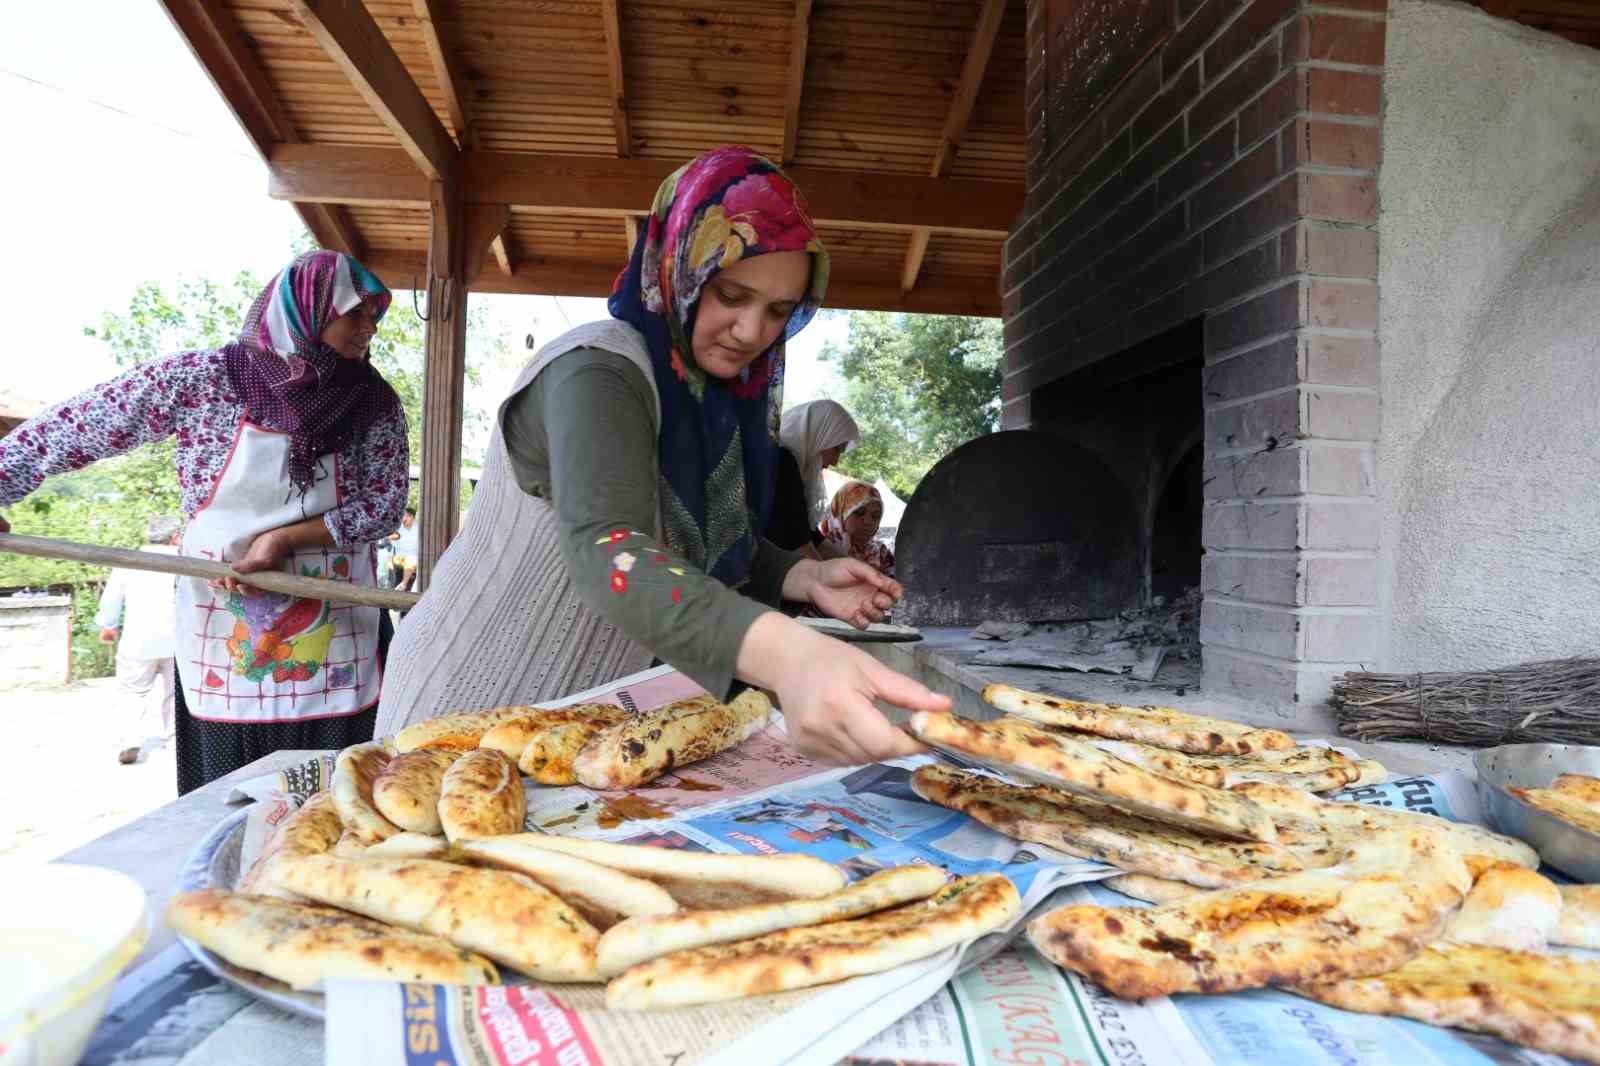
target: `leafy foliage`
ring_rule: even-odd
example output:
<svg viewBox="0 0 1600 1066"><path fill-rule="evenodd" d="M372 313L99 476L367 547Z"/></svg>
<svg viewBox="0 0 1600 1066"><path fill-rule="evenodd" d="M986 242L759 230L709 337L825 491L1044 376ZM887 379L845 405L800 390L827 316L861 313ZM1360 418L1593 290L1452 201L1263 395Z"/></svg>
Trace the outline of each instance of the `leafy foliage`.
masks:
<svg viewBox="0 0 1600 1066"><path fill-rule="evenodd" d="M881 476L900 497L908 499L925 473L942 457L972 438L997 430L999 423L1002 342L1000 321L996 319L852 311L846 347L825 346L820 358L837 364L847 385L844 405L857 421L862 433L860 442L839 462L840 471L869 482Z"/></svg>

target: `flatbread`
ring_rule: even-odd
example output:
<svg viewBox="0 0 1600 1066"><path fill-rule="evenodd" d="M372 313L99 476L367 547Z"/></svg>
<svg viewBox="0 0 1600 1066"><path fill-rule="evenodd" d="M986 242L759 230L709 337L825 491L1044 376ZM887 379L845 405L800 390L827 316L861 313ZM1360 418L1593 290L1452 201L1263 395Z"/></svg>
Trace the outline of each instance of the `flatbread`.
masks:
<svg viewBox="0 0 1600 1066"><path fill-rule="evenodd" d="M994 874L956 879L931 897L863 918L787 930L752 939L673 953L633 967L611 981L605 993L609 1009L636 1010L676 1007L809 987L854 976L884 971L1004 927L1020 910L1020 896L1007 878Z"/></svg>
<svg viewBox="0 0 1600 1066"><path fill-rule="evenodd" d="M1097 983L1121 999L1140 999L1183 992L1213 993L1382 973L1403 964L1440 933L1469 883L1461 858L1424 833L1396 833L1380 847L1340 868L1299 873L1242 887L1213 891L1149 909L1078 905L1058 909L1031 922L1027 930L1030 940L1048 959Z"/></svg>
<svg viewBox="0 0 1600 1066"><path fill-rule="evenodd" d="M1551 786L1552 790L1600 813L1600 778L1576 773L1563 773L1557 777Z"/></svg>
<svg viewBox="0 0 1600 1066"><path fill-rule="evenodd" d="M1438 943L1430 946L1402 966L1379 975L1293 988L1300 995L1346 1010L1411 1018L1432 1025L1487 1033L1515 1044L1590 1062L1600 1061L1600 962L1459 943Z"/></svg>
<svg viewBox="0 0 1600 1066"><path fill-rule="evenodd" d="M535 709L527 706L511 706L487 710L447 714L410 725L401 730L393 739L394 748L399 754L426 748L433 748L465 752L477 748L482 737L502 721L523 715Z"/></svg>
<svg viewBox="0 0 1600 1066"><path fill-rule="evenodd" d="M175 894L166 911L166 922L177 934L195 941L234 965L260 973L298 989L309 989L333 978L457 985L498 984L498 973L490 959L457 947L443 938L404 930L331 908L258 896L236 895L216 888Z"/></svg>
<svg viewBox="0 0 1600 1066"><path fill-rule="evenodd" d="M375 779L394 755L384 741L374 741L349 747L340 752L336 760L330 789L336 809L345 828L374 843L400 832L400 828L379 813L373 803L372 789Z"/></svg>
<svg viewBox="0 0 1600 1066"><path fill-rule="evenodd" d="M361 854L367 858L446 858L451 851L451 845L444 837L410 832L403 832L367 848Z"/></svg>
<svg viewBox="0 0 1600 1066"><path fill-rule="evenodd" d="M518 760L519 770L540 784L562 786L577 784L575 762L581 751L601 733L624 722L628 715L617 707L583 719L549 726L531 740L523 750Z"/></svg>
<svg viewBox="0 0 1600 1066"><path fill-rule="evenodd" d="M1536 870L1540 861L1536 852L1524 842L1471 823L1456 823L1438 816L1356 803L1327 801L1298 789L1262 783L1246 783L1230 790L1250 798L1269 814L1278 827L1281 842L1295 851L1312 868L1338 861L1348 845L1385 829L1421 829L1446 841L1463 856L1474 872L1503 861Z"/></svg>
<svg viewBox="0 0 1600 1066"><path fill-rule="evenodd" d="M1001 684L990 684L982 692L983 699L1000 710L1044 724L1063 727L1111 739L1136 741L1193 754L1223 754L1240 755L1269 750L1288 750L1296 747L1293 738L1282 731L1249 727L1239 723L1192 714L1165 707L1142 707L1077 701L1028 691Z"/></svg>
<svg viewBox="0 0 1600 1066"><path fill-rule="evenodd" d="M982 723L947 713L923 711L913 714L908 722L911 733L933 746L950 750L1001 771L1112 805L1142 817L1222 837L1270 842L1277 840L1275 827L1264 811L1248 799L1234 793L1154 773L1099 750L1090 743L1012 716Z"/></svg>
<svg viewBox="0 0 1600 1066"><path fill-rule="evenodd" d="M1568 789L1510 787L1508 791L1529 804L1562 821L1593 834L1600 834L1600 809L1588 803L1587 792L1569 784ZM1562 775L1566 777L1573 777L1578 775Z"/></svg>
<svg viewBox="0 0 1600 1066"><path fill-rule="evenodd" d="M1082 858L1108 863L1123 869L1209 888L1235 885L1305 869L1305 865L1290 849L1274 844L1226 841L1204 836L1125 813L1120 810L1055 789L1012 785L981 774L931 764L917 769L910 784L924 800L959 811L1013 839L1042 844Z"/></svg>
<svg viewBox="0 0 1600 1066"><path fill-rule="evenodd" d="M1530 869L1507 863L1494 865L1480 873L1456 914L1451 917L1443 936L1444 940L1524 951L1542 951L1555 933L1562 908L1562 896L1554 884Z"/></svg>
<svg viewBox="0 0 1600 1066"><path fill-rule="evenodd" d="M1158 905L1166 904L1189 897L1206 890L1182 881L1149 876L1145 874L1125 873L1106 878L1098 883L1111 890L1138 900Z"/></svg>
<svg viewBox="0 0 1600 1066"><path fill-rule="evenodd" d="M1555 931L1550 938L1550 942L1558 945L1600 950L1600 885L1559 885L1562 906Z"/></svg>
<svg viewBox="0 0 1600 1066"><path fill-rule="evenodd" d="M490 749L477 749L458 758L443 775L437 811L445 837L452 842L515 833L523 829L526 810L526 797L520 776L513 762L500 752Z"/></svg>
<svg viewBox="0 0 1600 1066"><path fill-rule="evenodd" d="M1332 792L1355 786L1365 778L1367 784L1383 780L1387 774L1379 763L1353 759L1334 749L1314 746L1298 747L1285 751L1263 751L1237 756L1196 756L1137 742L1102 740L1091 741L1096 747L1149 770L1219 788L1255 781L1286 785L1320 793Z"/></svg>
<svg viewBox="0 0 1600 1066"><path fill-rule="evenodd" d="M613 704L583 703L560 708L527 708L523 714L501 721L481 737L478 747L491 748L501 751L514 761L518 761L529 743L551 728L576 722L603 721L607 724L615 724L628 716L627 710Z"/></svg>
<svg viewBox="0 0 1600 1066"><path fill-rule="evenodd" d="M636 788L667 772L737 746L766 725L773 709L769 699L760 690L748 689L725 706L707 697L681 701L638 715L599 733L586 743L573 762L575 777L586 787L603 790Z"/></svg>
<svg viewBox="0 0 1600 1066"><path fill-rule="evenodd" d="M526 847L559 851L657 883L684 907L696 909L721 909L775 901L821 897L842 889L847 881L843 872L831 864L808 855L790 854L767 856L729 855L649 846L624 844L533 833L518 835L517 840Z"/></svg>
<svg viewBox="0 0 1600 1066"><path fill-rule="evenodd" d="M274 869L281 856L291 854L318 854L333 850L344 831L330 792L322 791L313 795L282 821L256 860L237 884L237 892L293 900L299 897L278 887L275 880Z"/></svg>
<svg viewBox="0 0 1600 1066"><path fill-rule="evenodd" d="M383 843L382 839L354 828L345 828L331 851L332 854L348 858L360 857L373 847Z"/></svg>
<svg viewBox="0 0 1600 1066"><path fill-rule="evenodd" d="M389 761L377 775L372 786L373 803L378 812L403 831L436 835L442 833L438 811L443 775L460 755L456 751L445 749L422 749L398 755Z"/></svg>
<svg viewBox="0 0 1600 1066"><path fill-rule="evenodd" d="M512 872L469 867L425 859L345 859L330 855L292 856L284 862L279 878L287 888L307 898L420 932L441 935L459 947L478 952L536 979L555 982L594 981L597 931L564 901L527 877Z"/></svg>
<svg viewBox="0 0 1600 1066"><path fill-rule="evenodd" d="M648 960L679 951L748 939L783 930L849 919L933 895L946 883L946 871L936 866L912 865L882 870L838 892L823 897L720 910L680 911L676 914L628 919L602 933L597 952L599 971L603 977L615 975Z"/></svg>
<svg viewBox="0 0 1600 1066"><path fill-rule="evenodd" d="M579 911L595 928L605 930L628 918L674 914L680 907L667 891L655 883L563 852L527 846L521 834L464 842L454 852L465 859L524 874L555 893Z"/></svg>

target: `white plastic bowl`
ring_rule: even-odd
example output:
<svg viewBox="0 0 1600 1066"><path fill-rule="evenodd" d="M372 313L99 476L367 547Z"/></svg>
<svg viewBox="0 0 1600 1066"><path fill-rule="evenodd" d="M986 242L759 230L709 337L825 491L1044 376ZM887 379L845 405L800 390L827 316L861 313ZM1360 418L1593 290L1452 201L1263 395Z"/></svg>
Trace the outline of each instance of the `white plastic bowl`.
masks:
<svg viewBox="0 0 1600 1066"><path fill-rule="evenodd" d="M143 948L149 933L145 892L132 878L113 870L85 865L4 863L0 868L0 986L0 1066L70 1066L80 1058L105 1009L118 974Z"/></svg>

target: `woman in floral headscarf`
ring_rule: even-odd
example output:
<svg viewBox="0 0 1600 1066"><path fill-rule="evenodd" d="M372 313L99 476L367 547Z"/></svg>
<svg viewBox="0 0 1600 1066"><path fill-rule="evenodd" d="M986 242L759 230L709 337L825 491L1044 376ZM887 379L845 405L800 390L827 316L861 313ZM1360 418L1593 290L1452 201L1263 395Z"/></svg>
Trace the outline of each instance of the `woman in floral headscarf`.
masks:
<svg viewBox="0 0 1600 1066"><path fill-rule="evenodd" d="M835 553L863 561L881 573L894 576L894 555L888 545L875 539L883 514L882 496L874 486L860 481L850 481L838 489L819 525L819 534Z"/></svg>
<svg viewBox="0 0 1600 1066"><path fill-rule="evenodd" d="M217 350L185 352L150 361L42 413L0 441L0 506L18 502L49 476L174 435L185 525L180 550L185 555L228 561L240 573L271 569L375 585L375 541L397 528L409 487L406 418L396 393L368 361L368 346L391 294L365 266L340 252L313 252L298 257L274 278L252 304L237 340ZM379 610L260 592L231 579L218 584L182 577L177 582L177 770L180 795L277 749L341 747L371 739L388 623Z"/></svg>
<svg viewBox="0 0 1600 1066"><path fill-rule="evenodd" d="M859 763L918 750L873 707L874 697L918 709L944 709L949 703L860 651L795 623L774 609L782 598L802 602L861 627L882 617L902 593L897 583L853 559L818 562L780 551L760 536L774 496L784 343L814 316L825 290L829 265L799 192L777 166L744 147L724 147L700 156L666 179L609 304L613 319L573 329L536 354L502 405L469 521L442 559L427 593L399 628L378 729L387 732L446 711L534 703L612 680L660 658L722 699L738 679L777 691L793 740L806 752L843 763Z"/></svg>

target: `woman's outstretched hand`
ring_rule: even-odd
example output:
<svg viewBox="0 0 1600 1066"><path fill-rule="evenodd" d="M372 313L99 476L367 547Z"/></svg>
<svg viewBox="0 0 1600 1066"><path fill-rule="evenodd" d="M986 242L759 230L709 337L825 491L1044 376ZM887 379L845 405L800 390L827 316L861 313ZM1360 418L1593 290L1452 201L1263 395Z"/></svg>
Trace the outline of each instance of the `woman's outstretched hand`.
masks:
<svg viewBox="0 0 1600 1066"><path fill-rule="evenodd" d="M821 562L805 561L793 567L785 583L784 598L810 603L825 614L862 629L875 622L880 622L902 597L905 589L899 583L865 562L850 557Z"/></svg>
<svg viewBox="0 0 1600 1066"><path fill-rule="evenodd" d="M950 698L934 693L921 684L894 671L860 649L811 630L779 614L771 612L760 617L747 633L739 655L739 676L775 691L787 725L790 742L803 753L818 760L841 765L860 765L918 753L925 748L893 724L874 705L875 699L910 710L949 711Z"/></svg>

